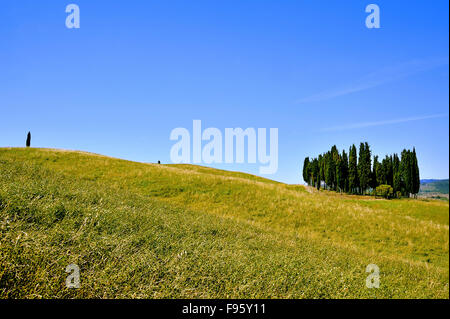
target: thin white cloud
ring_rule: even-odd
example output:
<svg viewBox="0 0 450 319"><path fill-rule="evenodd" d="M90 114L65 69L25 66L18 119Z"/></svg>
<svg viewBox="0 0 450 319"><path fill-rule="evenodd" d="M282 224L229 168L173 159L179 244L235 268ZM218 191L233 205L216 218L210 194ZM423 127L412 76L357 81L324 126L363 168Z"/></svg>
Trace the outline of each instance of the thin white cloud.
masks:
<svg viewBox="0 0 450 319"><path fill-rule="evenodd" d="M422 60L418 59L414 60L394 66L383 68L372 73L350 84L321 92L317 94L300 99L296 101L297 104L323 101L346 95L353 93L362 91L404 78L409 76L441 66L448 65L448 56L447 58L431 59Z"/></svg>
<svg viewBox="0 0 450 319"><path fill-rule="evenodd" d="M414 121L426 120L427 119L439 118L448 117L448 114L440 113L442 114L436 114L423 116L411 117L407 118L390 120L371 122L365 122L339 126L324 128L319 131L323 132L328 132L348 130L355 129L379 126L389 125Z"/></svg>

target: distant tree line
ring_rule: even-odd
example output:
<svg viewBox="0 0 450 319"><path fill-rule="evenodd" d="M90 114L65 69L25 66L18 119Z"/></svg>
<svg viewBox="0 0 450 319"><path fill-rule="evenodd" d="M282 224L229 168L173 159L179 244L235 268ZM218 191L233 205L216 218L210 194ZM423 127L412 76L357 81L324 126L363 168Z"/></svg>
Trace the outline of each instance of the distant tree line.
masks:
<svg viewBox="0 0 450 319"><path fill-rule="evenodd" d="M412 151L404 149L400 157L396 154L388 156L381 160L378 156L374 156L372 164L371 150L367 142L365 143L360 143L358 155L356 145L351 146L348 154L343 150L341 154L334 145L331 150L312 159L305 157L303 168L303 178L306 183L319 189L322 187L326 189L353 194L367 194L370 189L375 195L377 190L382 190L384 195L387 190L391 197L410 196L410 194L416 195L419 191L420 185L420 180L418 164L415 148Z"/></svg>

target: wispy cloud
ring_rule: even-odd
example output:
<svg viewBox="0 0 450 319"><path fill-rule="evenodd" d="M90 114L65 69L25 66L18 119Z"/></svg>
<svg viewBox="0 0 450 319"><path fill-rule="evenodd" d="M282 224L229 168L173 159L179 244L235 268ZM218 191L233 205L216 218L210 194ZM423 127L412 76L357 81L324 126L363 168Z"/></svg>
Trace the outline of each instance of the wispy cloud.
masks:
<svg viewBox="0 0 450 319"><path fill-rule="evenodd" d="M365 122L339 126L324 128L319 131L323 132L328 132L348 130L355 129L379 126L389 125L414 121L426 120L427 119L439 118L448 117L448 114L440 113L442 114L437 114L422 116L411 117L399 119L379 121L373 122Z"/></svg>
<svg viewBox="0 0 450 319"><path fill-rule="evenodd" d="M448 65L448 56L447 58L421 59L417 59L394 66L386 67L369 74L366 76L352 83L347 84L347 85L324 91L317 94L296 100L296 104L323 101L346 95L353 93L362 91L404 78L409 76L441 66Z"/></svg>

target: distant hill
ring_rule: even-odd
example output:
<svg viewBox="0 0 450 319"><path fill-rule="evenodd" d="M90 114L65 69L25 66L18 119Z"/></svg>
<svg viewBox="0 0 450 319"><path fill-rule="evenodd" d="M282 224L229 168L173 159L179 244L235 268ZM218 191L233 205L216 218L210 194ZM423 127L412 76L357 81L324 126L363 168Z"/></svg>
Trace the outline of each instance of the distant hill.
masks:
<svg viewBox="0 0 450 319"><path fill-rule="evenodd" d="M425 179L421 180L420 193L432 193L449 194L449 180L447 179L443 180Z"/></svg>

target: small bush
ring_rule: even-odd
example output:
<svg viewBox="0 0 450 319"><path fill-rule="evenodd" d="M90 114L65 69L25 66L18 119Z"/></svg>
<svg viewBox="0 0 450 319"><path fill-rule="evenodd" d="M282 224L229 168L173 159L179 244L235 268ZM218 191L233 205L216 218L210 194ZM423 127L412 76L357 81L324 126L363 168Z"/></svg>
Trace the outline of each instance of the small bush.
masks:
<svg viewBox="0 0 450 319"><path fill-rule="evenodd" d="M389 185L381 185L377 187L376 186L375 195L375 196L379 196L388 199L390 199L394 197L394 193L393 188Z"/></svg>

